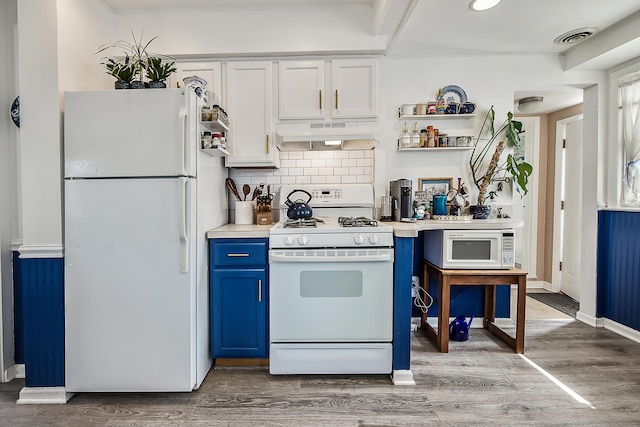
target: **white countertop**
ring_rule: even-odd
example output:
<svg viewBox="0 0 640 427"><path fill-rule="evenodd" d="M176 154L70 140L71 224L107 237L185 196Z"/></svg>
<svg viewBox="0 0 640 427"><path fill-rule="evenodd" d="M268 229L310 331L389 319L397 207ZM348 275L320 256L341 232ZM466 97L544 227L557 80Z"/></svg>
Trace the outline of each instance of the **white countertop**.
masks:
<svg viewBox="0 0 640 427"><path fill-rule="evenodd" d="M274 225L242 225L231 223L214 229L207 232L207 239L216 238L268 238L270 228Z"/></svg>
<svg viewBox="0 0 640 427"><path fill-rule="evenodd" d="M417 220L414 222L384 222L383 224L392 226L396 237L407 237L409 238L418 237L419 232L423 230L442 229L499 229L518 228L524 226L524 221L509 218L507 219L465 220ZM246 225L228 224L207 232L207 238L269 238L269 229L275 225Z"/></svg>

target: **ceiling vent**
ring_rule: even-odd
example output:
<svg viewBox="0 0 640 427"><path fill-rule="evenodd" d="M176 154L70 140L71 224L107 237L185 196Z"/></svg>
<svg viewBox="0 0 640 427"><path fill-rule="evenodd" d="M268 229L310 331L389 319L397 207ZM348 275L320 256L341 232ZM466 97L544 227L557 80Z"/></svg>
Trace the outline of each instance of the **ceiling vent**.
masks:
<svg viewBox="0 0 640 427"><path fill-rule="evenodd" d="M564 45L568 45L577 43L582 41L592 36L600 30L594 27L585 27L574 30L568 32L561 35L553 41L557 44Z"/></svg>

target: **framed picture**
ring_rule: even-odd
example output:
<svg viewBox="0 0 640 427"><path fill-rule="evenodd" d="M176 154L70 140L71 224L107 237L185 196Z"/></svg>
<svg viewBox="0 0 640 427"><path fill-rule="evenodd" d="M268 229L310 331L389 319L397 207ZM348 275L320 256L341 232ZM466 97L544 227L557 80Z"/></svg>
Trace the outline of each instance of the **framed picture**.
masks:
<svg viewBox="0 0 640 427"><path fill-rule="evenodd" d="M420 191L426 192L428 201L432 201L434 194L447 194L452 187L453 178L419 178L419 187Z"/></svg>

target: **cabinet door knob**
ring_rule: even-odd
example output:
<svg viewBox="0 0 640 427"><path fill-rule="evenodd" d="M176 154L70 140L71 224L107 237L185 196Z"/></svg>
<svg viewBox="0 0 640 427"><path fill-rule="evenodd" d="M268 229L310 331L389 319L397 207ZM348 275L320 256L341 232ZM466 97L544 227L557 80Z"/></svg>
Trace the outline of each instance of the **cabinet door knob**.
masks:
<svg viewBox="0 0 640 427"><path fill-rule="evenodd" d="M266 152L268 155L269 151L269 135L266 135Z"/></svg>
<svg viewBox="0 0 640 427"><path fill-rule="evenodd" d="M227 256L230 257L249 257L249 254L247 253L228 253Z"/></svg>
<svg viewBox="0 0 640 427"><path fill-rule="evenodd" d="M338 91L336 88L335 95L335 108L337 111L338 107Z"/></svg>
<svg viewBox="0 0 640 427"><path fill-rule="evenodd" d="M322 90L319 90L319 107L321 111L323 107L322 98Z"/></svg>
<svg viewBox="0 0 640 427"><path fill-rule="evenodd" d="M260 278L258 281L258 302L262 302L262 281Z"/></svg>

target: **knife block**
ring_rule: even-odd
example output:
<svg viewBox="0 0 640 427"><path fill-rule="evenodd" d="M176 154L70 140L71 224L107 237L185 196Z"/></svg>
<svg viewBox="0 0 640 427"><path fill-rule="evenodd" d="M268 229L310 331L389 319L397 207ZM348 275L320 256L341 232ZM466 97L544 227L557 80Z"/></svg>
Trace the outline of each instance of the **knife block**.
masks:
<svg viewBox="0 0 640 427"><path fill-rule="evenodd" d="M271 223L271 206L269 205L258 205L257 207L256 220L256 224L261 225L270 225Z"/></svg>

